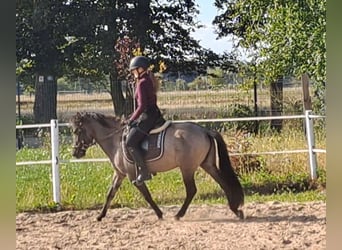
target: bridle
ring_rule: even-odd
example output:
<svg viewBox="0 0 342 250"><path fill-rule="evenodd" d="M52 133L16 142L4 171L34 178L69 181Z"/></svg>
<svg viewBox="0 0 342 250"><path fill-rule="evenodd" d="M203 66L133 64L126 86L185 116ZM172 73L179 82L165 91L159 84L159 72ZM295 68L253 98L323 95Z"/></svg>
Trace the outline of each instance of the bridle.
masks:
<svg viewBox="0 0 342 250"><path fill-rule="evenodd" d="M96 144L96 142L94 138L92 138L92 140L88 143L85 142L85 140L81 140L81 142L77 141L73 147L75 149L82 150L80 151L85 151L90 147ZM81 133L82 135L84 129L81 127L79 127L78 130L77 134L79 139Z"/></svg>
<svg viewBox="0 0 342 250"><path fill-rule="evenodd" d="M74 143L73 147L74 151L78 151L85 152L90 147L96 144L96 141L94 137L90 136L88 136L83 126L83 122L81 118L77 117L79 118L73 122L74 126L73 124L74 129L73 134L77 136L77 141L75 142ZM125 127L121 127L115 129L110 133L106 135L101 138L97 138L97 141L101 141L110 138L115 134L118 133L122 133L122 130L126 129L125 128Z"/></svg>
<svg viewBox="0 0 342 250"><path fill-rule="evenodd" d="M85 143L83 139L80 143L78 143L72 147L75 149L83 150L85 151L91 146L96 144L95 140L94 140L90 143Z"/></svg>

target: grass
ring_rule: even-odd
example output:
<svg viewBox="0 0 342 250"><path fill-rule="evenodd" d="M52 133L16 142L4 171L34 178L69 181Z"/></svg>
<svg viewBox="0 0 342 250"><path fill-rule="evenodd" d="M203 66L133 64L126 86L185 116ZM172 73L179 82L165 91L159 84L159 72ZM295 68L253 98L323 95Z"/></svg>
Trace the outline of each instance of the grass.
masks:
<svg viewBox="0 0 342 250"><path fill-rule="evenodd" d="M279 201L295 201L300 202L321 200L326 201L325 189L326 181L325 154L318 154L318 168L319 178L315 181L310 180L308 168L308 155L302 154L260 155L255 158L259 163L258 168L248 172L238 172L240 180L246 195L246 202ZM101 207L103 203L112 178L113 172L110 163L72 163L60 165L61 196L63 209L89 209ZM28 211L50 211L56 208L52 198L51 165L32 165L30 166L16 166L16 206L17 212ZM305 138L302 131L289 128L285 128L281 134L266 133L258 136L243 137L234 137L234 134L224 134L225 139L232 152L239 146L241 152L257 152L305 148ZM179 169L163 173L159 173L147 184L156 203L160 205L180 205L184 201L185 190ZM227 202L222 190L214 180L200 169L195 175L198 192L192 203L197 204L226 204ZM132 184L125 180L112 203L112 207L147 207L147 204ZM17 151L16 161L35 160L45 160L50 158L50 151L48 143L38 150L25 148ZM72 146L68 143L61 143L60 148L61 159L67 159L71 158L70 150ZM105 157L100 148L96 146L89 149L86 157L95 158L101 158ZM325 149L325 133L319 131L316 136L316 147ZM246 164L245 159L239 158L240 163Z"/></svg>
<svg viewBox="0 0 342 250"><path fill-rule="evenodd" d="M60 171L62 205L64 209L87 209L100 208L105 200L105 196L108 188L111 182L112 172L110 164L102 164L62 165ZM17 203L17 212L28 211L50 211L55 209L55 205L52 199L52 186L51 181L50 166L44 166L17 167L17 189L16 193ZM153 180L148 182L148 186L155 201L160 205L180 205L184 201L185 191L179 171L171 171L166 173L156 175ZM260 201L295 201L300 202L320 200L325 201L326 197L322 190L314 189L301 192L287 187L283 190L274 188L274 192L266 193L252 192L256 189L249 183L254 180L244 178L242 182L246 195L246 202ZM217 184L206 174L200 170L196 176L196 181L198 192L193 200L193 204L223 204L227 203L226 199L222 191ZM147 207L148 205L132 184L126 178L112 203L112 207L129 207L133 208L142 207ZM306 179L306 177L298 178L299 182ZM277 183L282 181L276 179Z"/></svg>

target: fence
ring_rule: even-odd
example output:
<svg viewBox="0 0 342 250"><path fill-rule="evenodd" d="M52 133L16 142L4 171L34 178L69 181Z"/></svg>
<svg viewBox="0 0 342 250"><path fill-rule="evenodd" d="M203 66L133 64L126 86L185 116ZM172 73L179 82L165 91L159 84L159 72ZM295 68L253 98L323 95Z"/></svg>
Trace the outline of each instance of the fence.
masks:
<svg viewBox="0 0 342 250"><path fill-rule="evenodd" d="M191 119L214 118L218 115L221 117L234 117L237 115L232 113L235 105L241 105L249 108L251 113L256 116L266 116L272 114L272 110L270 100L270 87L261 85L256 89L242 90L240 84L236 84L220 89L188 90L181 90L176 88L171 91L162 91L158 92L158 105L162 111L164 116L169 119ZM108 92L89 92L81 89L73 92L59 91L57 95L57 116L60 122L67 122L72 115L78 111L91 111L112 114L114 110L112 98ZM282 115L292 115L303 114L302 93L302 87L297 83L286 85L284 81L283 96L283 108ZM24 94L17 97L17 104L16 111L18 115L18 119L25 122L34 120L34 114L33 109L35 98L34 94Z"/></svg>
<svg viewBox="0 0 342 250"><path fill-rule="evenodd" d="M229 154L232 155L241 155L248 154L248 155L277 154L308 153L309 157L310 172L310 176L313 180L317 178L317 162L316 153L326 153L326 149L319 149L315 148L315 143L313 123L312 119L319 118L324 118L324 116L312 115L310 110L307 110L304 115L281 116L265 117L256 117L234 118L191 120L186 120L172 121L175 122L185 122L189 121L194 122L228 122L261 120L284 119L299 119L297 118L305 119L305 127L307 142L307 148L303 149L280 151L245 153L241 153ZM30 125L26 125L16 126L16 129L37 128L50 127L51 131L51 159L48 160L34 161L16 162L16 166L25 165L48 164L52 165L53 198L56 203L60 204L60 187L59 168L59 164L64 164L74 162L102 162L109 161L109 158L86 159L76 159L64 160L59 158L59 126L69 126L68 122L59 124L57 120L51 120L50 124Z"/></svg>

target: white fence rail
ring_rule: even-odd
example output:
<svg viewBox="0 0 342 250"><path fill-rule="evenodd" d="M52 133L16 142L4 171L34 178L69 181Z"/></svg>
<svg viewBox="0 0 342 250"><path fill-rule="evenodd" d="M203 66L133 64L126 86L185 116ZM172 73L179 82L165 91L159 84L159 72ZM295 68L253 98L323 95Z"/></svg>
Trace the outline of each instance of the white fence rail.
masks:
<svg viewBox="0 0 342 250"><path fill-rule="evenodd" d="M227 122L246 121L261 120L284 119L305 119L307 145L306 149L291 150L247 153L230 153L230 155L270 155L281 154L304 153L308 153L309 157L310 173L311 179L317 179L317 160L316 153L326 153L326 149L319 149L315 148L315 143L313 123L313 119L318 118L325 118L324 116L312 115L310 109L303 115L282 116L262 117L229 118L217 119L208 119L190 120L172 121L176 123L189 121L192 122ZM59 124L57 120L51 120L50 124L28 125L20 125L16 126L16 129L36 128L51 127L51 159L38 161L32 161L16 162L16 166L26 165L49 164L53 165L52 166L53 198L55 203L60 203L60 187L59 164L93 162L109 162L109 158L83 159L76 159L64 160L59 158L59 127L64 126L69 126L68 122Z"/></svg>

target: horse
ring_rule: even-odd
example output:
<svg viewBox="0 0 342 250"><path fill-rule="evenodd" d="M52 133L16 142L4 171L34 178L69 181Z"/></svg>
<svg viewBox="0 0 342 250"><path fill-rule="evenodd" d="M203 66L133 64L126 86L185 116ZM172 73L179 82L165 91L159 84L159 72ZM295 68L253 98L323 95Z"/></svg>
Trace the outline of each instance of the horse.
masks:
<svg viewBox="0 0 342 250"><path fill-rule="evenodd" d="M152 161L148 161L147 164L149 171L154 174L171 170L179 167L186 190L186 196L182 206L174 218L177 220L184 216L191 202L197 191L194 175L199 166L214 179L223 190L227 199L230 210L240 219L244 219L244 214L241 208L244 203L244 192L237 176L231 164L228 153L227 147L221 134L216 131L208 129L194 122L174 122L168 121L172 123L166 129L164 137L164 151L161 157ZM109 207L123 180L127 177L136 187L153 210L159 219L163 219L163 214L153 199L146 184L138 185L134 184L137 174L136 166L125 157L124 150L123 134L127 127L122 119L112 115L107 115L95 112L77 112L70 120L73 136L73 150L72 155L77 158L85 156L87 149L91 146L97 143L101 148L109 159L114 169L113 179L107 194L105 203L96 219L100 222L106 215Z"/></svg>

